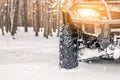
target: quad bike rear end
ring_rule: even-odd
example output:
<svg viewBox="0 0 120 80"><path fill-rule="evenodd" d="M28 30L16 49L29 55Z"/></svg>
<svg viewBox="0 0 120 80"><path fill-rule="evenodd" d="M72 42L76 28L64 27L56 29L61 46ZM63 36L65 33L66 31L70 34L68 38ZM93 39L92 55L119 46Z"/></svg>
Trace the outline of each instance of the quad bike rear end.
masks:
<svg viewBox="0 0 120 80"><path fill-rule="evenodd" d="M63 68L69 69L77 67L79 61L89 60L94 58L99 57L111 59L115 59L115 60L120 58L120 1L118 0L77 0L65 0L65 1L61 10L62 10L63 20L63 24L64 24L61 30L60 41L60 66Z"/></svg>

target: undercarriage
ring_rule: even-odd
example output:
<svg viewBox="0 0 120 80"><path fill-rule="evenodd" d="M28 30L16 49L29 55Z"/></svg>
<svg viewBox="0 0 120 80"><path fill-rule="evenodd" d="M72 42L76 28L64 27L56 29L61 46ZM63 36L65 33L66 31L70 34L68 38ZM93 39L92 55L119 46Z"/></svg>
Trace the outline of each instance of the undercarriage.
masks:
<svg viewBox="0 0 120 80"><path fill-rule="evenodd" d="M82 61L80 60L84 60L89 59L87 60L97 57L112 59L119 59L120 57L120 35L114 34L114 36L111 36L110 41L104 41L97 39L100 37L96 37L85 35L81 35L81 38L78 39L79 46L78 47L79 60Z"/></svg>

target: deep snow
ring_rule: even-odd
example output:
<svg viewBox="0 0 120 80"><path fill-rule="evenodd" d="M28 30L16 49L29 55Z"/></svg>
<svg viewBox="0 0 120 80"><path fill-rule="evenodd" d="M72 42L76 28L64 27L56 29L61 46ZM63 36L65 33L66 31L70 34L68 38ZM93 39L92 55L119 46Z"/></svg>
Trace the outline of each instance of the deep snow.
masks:
<svg viewBox="0 0 120 80"><path fill-rule="evenodd" d="M41 32L39 37L35 37L33 31L32 33L32 29L29 29L29 33L24 33L22 28L19 28L17 33L15 37L9 35L11 34L5 34L5 36L0 36L0 80L120 80L120 62L112 61L98 61L91 64L85 63L80 63L78 67L74 69L70 70L60 69L58 65L59 59L59 52L58 48L59 38L56 37L56 34L48 39L43 38Z"/></svg>

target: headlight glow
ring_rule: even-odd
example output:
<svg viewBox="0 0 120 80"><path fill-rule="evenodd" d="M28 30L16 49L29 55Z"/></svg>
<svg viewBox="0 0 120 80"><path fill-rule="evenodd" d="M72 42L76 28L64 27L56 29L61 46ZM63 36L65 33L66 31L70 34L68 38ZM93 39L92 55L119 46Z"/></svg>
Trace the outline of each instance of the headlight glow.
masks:
<svg viewBox="0 0 120 80"><path fill-rule="evenodd" d="M80 17L87 18L98 18L100 15L96 10L92 9L81 8L77 10L79 11L78 12L80 16Z"/></svg>

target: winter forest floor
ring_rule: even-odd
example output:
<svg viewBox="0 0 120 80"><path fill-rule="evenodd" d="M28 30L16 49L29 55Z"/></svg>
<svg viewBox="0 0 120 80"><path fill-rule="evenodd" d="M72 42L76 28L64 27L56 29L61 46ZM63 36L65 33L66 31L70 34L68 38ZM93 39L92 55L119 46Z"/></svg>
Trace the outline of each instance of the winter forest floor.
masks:
<svg viewBox="0 0 120 80"><path fill-rule="evenodd" d="M41 32L39 37L35 37L33 32L31 28L28 33L24 33L23 30L24 29L19 28L17 33L15 37L9 35L11 34L7 34L4 36L0 36L0 80L120 80L120 63L118 63L114 61L99 61L91 64L85 63L80 63L78 67L74 69L70 70L68 70L60 69L58 65L59 59L58 48L59 38L56 37L56 34L48 39L43 38L42 34Z"/></svg>

